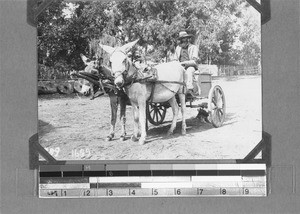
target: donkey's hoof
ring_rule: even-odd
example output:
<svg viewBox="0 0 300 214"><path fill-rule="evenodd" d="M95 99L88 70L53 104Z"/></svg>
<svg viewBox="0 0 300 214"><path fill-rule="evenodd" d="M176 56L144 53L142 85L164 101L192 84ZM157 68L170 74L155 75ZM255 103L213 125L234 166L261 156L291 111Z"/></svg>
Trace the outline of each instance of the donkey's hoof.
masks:
<svg viewBox="0 0 300 214"><path fill-rule="evenodd" d="M113 141L111 140L115 137L113 136L115 135L111 134L106 137L106 141Z"/></svg>
<svg viewBox="0 0 300 214"><path fill-rule="evenodd" d="M133 142L137 142L138 140L138 139L134 134L133 136L132 134L131 139Z"/></svg>
<svg viewBox="0 0 300 214"><path fill-rule="evenodd" d="M112 141L112 138L108 136L107 136L105 140L108 141Z"/></svg>
<svg viewBox="0 0 300 214"><path fill-rule="evenodd" d="M167 132L167 136L169 136L173 135L173 131L168 130L170 131Z"/></svg>
<svg viewBox="0 0 300 214"><path fill-rule="evenodd" d="M145 139L140 139L139 141L139 145L144 145L145 143Z"/></svg>
<svg viewBox="0 0 300 214"><path fill-rule="evenodd" d="M182 135L186 135L186 130L182 130L181 133Z"/></svg>
<svg viewBox="0 0 300 214"><path fill-rule="evenodd" d="M123 134L121 137L120 135L120 140L123 141L125 141L125 136Z"/></svg>

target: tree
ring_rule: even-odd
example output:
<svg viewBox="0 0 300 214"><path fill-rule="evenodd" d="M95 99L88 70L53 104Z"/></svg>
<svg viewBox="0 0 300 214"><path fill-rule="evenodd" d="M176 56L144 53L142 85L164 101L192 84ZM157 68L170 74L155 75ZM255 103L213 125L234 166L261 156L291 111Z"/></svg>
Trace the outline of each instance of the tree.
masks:
<svg viewBox="0 0 300 214"><path fill-rule="evenodd" d="M200 63L227 64L255 64L260 59L259 29L253 18L247 12L250 6L243 0L211 0L201 1L197 0L143 1L117 1L109 2L95 1L91 2L87 1L68 3L61 0L55 2L40 15L38 25L38 41L39 63L46 66L61 69L73 69L80 70L84 66L80 58L80 52L90 57L103 54L98 48L98 42L109 44L113 46L120 45L139 38L139 50L148 58L158 61L166 57L171 45L177 43L178 31L185 30L194 35L193 43L199 47Z"/></svg>

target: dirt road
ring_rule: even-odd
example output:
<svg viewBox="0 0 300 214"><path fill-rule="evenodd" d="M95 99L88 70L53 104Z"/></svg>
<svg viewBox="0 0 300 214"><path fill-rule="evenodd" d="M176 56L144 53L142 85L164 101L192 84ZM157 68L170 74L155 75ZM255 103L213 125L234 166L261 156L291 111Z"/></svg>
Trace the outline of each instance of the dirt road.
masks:
<svg viewBox="0 0 300 214"><path fill-rule="evenodd" d="M173 136L167 138L166 133L170 125L172 109L168 109L166 118L164 123L159 126L154 126L150 124L146 144L142 146L137 142L133 142L129 139L133 129L133 119L130 105L127 108L127 129L128 139L123 142L118 139L120 135L120 126L118 122L116 136L113 141L107 142L105 140L110 128L110 110L108 97L103 96L94 100L74 94L66 96L64 95L54 95L40 96L38 100L39 110L39 136L40 142L56 159L65 160L74 160L78 159L87 160L155 160L188 159L240 159L245 157L255 146L261 139L262 122L261 119L261 76L244 76L242 77L218 78L213 80L213 85L217 84L221 86L224 92L226 100L226 119L222 127L216 128L195 118L197 114L197 109L187 108L187 134L184 136L180 135L181 123L179 119Z"/></svg>

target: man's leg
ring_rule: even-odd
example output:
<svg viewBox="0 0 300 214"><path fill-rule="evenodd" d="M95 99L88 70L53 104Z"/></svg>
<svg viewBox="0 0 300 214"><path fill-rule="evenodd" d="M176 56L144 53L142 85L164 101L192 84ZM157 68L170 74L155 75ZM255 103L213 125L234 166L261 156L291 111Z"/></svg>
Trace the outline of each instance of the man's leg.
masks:
<svg viewBox="0 0 300 214"><path fill-rule="evenodd" d="M196 87L198 91L199 96L201 96L201 76L199 70L194 73L198 72L199 73L195 74L195 81Z"/></svg>
<svg viewBox="0 0 300 214"><path fill-rule="evenodd" d="M194 86L193 85L193 80L195 69L194 67L188 67L186 70L186 82L187 90L193 90Z"/></svg>
<svg viewBox="0 0 300 214"><path fill-rule="evenodd" d="M197 75L198 78L194 78L195 72L195 68L193 67L188 67L186 70L186 81L187 89L190 94L194 96L200 96L201 94L201 90L199 82L200 81L199 79L200 75ZM195 83L195 84L192 83L196 82ZM196 85L195 87L193 86Z"/></svg>

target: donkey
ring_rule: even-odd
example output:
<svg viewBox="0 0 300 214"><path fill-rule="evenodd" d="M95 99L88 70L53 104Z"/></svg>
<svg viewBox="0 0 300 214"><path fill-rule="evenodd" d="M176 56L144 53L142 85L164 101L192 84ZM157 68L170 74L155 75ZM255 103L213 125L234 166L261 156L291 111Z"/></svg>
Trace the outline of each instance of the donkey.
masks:
<svg viewBox="0 0 300 214"><path fill-rule="evenodd" d="M111 73L111 70L102 65L98 66L98 62L95 60L91 60L81 54L81 57L85 64L87 65L83 72L79 73L78 77L83 78L91 82L92 100L96 97L97 91L94 96L94 92L93 89L95 84L103 88L108 95L110 100L111 114L111 126L109 135L106 138L107 141L111 141L115 135L115 125L116 125L118 105L120 104L120 114L121 130L121 134L120 139L124 142L126 135L126 131L125 127L126 121L126 104L130 104L128 96L121 90L116 89L113 84L113 77ZM90 76L95 75L101 79L97 82ZM87 73L92 74L93 75L89 75L83 75ZM88 86L85 90L89 90Z"/></svg>
<svg viewBox="0 0 300 214"><path fill-rule="evenodd" d="M92 100L97 97L103 95L103 90L104 92L103 86L101 81L97 82L97 84L94 84L93 82L86 80L88 79L83 79L82 85L80 91L79 90L80 93L85 95L86 96L90 94L91 95L90 98ZM85 55L81 54L80 55L80 56L86 67L85 67L83 72L80 72L80 74L82 74L86 75L91 74L90 77L96 77L95 80L98 79L99 72L97 68L98 68L99 61L97 60L92 60L86 57ZM106 77L109 77L111 74L109 70L107 73L107 71L103 69L102 73L104 73ZM94 92L97 90L98 90L96 93ZM99 85L100 87L97 86Z"/></svg>
<svg viewBox="0 0 300 214"><path fill-rule="evenodd" d="M177 121L179 109L175 96L177 93L180 101L182 114L182 134L186 134L186 130L185 113L186 109L185 98L185 86L184 77L185 73L184 69L179 62L171 62L160 64L154 67L156 71L157 80L153 82L148 81L144 81L145 79L141 72L134 65L127 55L127 54L138 41L138 40L126 44L121 47L114 48L109 46L100 44L100 47L105 51L110 54L110 59L112 71L115 78L114 82L117 87L124 87L133 107L134 125L134 132L132 136L132 141L138 141L139 127L140 124L141 134L138 144L143 145L146 139L146 105L147 101L151 102L160 103L168 101L173 110L173 118L171 126L167 134L169 135L173 134Z"/></svg>

